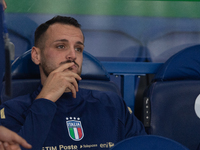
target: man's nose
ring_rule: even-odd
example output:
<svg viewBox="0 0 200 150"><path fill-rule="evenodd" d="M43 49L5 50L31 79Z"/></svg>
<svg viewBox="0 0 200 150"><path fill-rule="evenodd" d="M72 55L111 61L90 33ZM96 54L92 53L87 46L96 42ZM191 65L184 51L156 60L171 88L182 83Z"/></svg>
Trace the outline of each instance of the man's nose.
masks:
<svg viewBox="0 0 200 150"><path fill-rule="evenodd" d="M69 60L75 60L76 58L76 52L74 48L70 48L69 50L68 48L68 54L67 52L66 59Z"/></svg>

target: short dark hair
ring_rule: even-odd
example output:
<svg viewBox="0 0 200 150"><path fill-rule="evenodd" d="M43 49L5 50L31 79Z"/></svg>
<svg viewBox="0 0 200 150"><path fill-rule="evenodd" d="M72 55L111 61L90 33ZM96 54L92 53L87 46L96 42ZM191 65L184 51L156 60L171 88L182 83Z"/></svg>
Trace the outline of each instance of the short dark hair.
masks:
<svg viewBox="0 0 200 150"><path fill-rule="evenodd" d="M47 30L48 29L50 25L57 23L66 24L66 25L70 25L74 26L78 28L81 28L81 26L76 19L72 18L73 17L59 16L60 15L56 16L49 20L39 26L38 27L35 32L34 43L36 47L41 47L41 43L40 45L41 41L40 43L41 38Z"/></svg>

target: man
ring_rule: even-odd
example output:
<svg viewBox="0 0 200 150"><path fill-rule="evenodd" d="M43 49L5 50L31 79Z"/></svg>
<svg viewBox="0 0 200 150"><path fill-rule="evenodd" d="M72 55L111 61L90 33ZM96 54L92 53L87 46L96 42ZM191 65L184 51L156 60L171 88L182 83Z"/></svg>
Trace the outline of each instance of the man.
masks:
<svg viewBox="0 0 200 150"><path fill-rule="evenodd" d="M41 80L41 84L38 89L34 93L16 98L8 101L3 104L0 109L5 113L5 117L1 117L0 123L3 125L16 132L28 141L32 146L34 150L45 149L52 150L81 149L108 149L118 142L129 137L146 134L143 126L134 115L129 112L126 105L122 99L116 93L95 91L78 88L78 81L81 80L81 73L83 56L84 42L84 37L79 24L75 19L68 17L57 16L48 21L37 28L35 34L35 45L32 49L31 56L34 63L39 65Z"/></svg>

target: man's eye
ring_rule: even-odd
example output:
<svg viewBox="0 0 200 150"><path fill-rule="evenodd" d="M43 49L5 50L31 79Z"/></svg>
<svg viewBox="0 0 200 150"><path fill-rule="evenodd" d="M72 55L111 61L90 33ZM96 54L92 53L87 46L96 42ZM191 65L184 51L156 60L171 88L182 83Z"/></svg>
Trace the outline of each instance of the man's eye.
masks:
<svg viewBox="0 0 200 150"><path fill-rule="evenodd" d="M76 51L81 52L83 51L82 48L75 48Z"/></svg>
<svg viewBox="0 0 200 150"><path fill-rule="evenodd" d="M65 48L64 45L58 45L57 48L61 49Z"/></svg>

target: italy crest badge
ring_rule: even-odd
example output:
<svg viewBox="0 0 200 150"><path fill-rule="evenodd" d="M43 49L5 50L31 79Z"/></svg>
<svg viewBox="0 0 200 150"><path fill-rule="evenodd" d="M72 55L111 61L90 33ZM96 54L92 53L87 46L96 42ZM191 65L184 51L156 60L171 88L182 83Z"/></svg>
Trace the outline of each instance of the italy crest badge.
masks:
<svg viewBox="0 0 200 150"><path fill-rule="evenodd" d="M80 141L84 136L84 134L82 126L80 119L80 118L71 117L67 118L69 117L66 118L66 123L68 130L69 135L72 140L76 141Z"/></svg>

